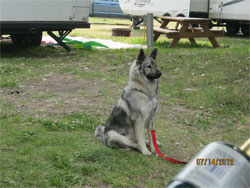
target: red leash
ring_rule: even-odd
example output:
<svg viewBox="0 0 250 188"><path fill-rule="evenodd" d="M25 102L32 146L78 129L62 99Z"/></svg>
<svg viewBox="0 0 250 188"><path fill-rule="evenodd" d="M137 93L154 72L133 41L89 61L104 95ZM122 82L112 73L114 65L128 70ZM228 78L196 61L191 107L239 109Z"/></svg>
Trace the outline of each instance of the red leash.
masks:
<svg viewBox="0 0 250 188"><path fill-rule="evenodd" d="M160 157L165 159L173 163L178 164L186 164L188 163L184 161L180 161L172 158L165 157L160 151L158 147L155 134L155 130L153 129L151 129L151 133L154 146L157 153Z"/></svg>

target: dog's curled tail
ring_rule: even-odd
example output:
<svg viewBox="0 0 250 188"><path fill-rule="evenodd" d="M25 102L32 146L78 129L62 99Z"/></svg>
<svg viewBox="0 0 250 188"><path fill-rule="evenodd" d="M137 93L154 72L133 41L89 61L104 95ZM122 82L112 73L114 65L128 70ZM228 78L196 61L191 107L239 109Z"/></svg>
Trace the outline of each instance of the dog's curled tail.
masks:
<svg viewBox="0 0 250 188"><path fill-rule="evenodd" d="M95 134L94 132L95 137L103 141L104 141L104 133L105 127L101 125L99 125L95 130Z"/></svg>

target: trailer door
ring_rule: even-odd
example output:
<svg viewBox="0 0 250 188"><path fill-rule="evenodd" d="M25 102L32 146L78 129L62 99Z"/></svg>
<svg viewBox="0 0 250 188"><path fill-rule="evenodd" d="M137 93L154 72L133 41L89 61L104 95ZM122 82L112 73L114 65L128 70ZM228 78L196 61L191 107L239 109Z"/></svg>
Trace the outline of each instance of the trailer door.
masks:
<svg viewBox="0 0 250 188"><path fill-rule="evenodd" d="M250 0L210 0L209 18L215 19L230 20L235 20L250 21L250 11L249 13L250 7Z"/></svg>

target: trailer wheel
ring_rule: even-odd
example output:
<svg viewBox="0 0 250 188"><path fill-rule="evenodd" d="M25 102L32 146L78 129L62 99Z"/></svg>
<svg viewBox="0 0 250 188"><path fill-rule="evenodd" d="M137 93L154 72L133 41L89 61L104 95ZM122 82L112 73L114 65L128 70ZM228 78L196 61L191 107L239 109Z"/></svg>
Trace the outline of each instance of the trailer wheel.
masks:
<svg viewBox="0 0 250 188"><path fill-rule="evenodd" d="M29 44L39 46L41 44L42 38L42 33L40 30L39 32L30 34L29 36L31 39L31 43Z"/></svg>
<svg viewBox="0 0 250 188"><path fill-rule="evenodd" d="M36 45L36 46L41 44L42 36L42 32L40 31L41 32L33 33L23 33L15 34L11 34L11 38L13 43L19 45Z"/></svg>
<svg viewBox="0 0 250 188"><path fill-rule="evenodd" d="M241 30L242 32L245 36L249 36L249 35L250 31L249 33L250 25L246 24L242 24L241 26Z"/></svg>
<svg viewBox="0 0 250 188"><path fill-rule="evenodd" d="M170 17L172 16L168 13L166 13L162 16Z"/></svg>
<svg viewBox="0 0 250 188"><path fill-rule="evenodd" d="M226 25L227 32L232 35L234 35L238 33L240 28L240 25L238 23L234 22L227 22Z"/></svg>
<svg viewBox="0 0 250 188"><path fill-rule="evenodd" d="M144 20L143 17L133 16L132 19L132 23L133 29L140 29L140 24L143 23Z"/></svg>

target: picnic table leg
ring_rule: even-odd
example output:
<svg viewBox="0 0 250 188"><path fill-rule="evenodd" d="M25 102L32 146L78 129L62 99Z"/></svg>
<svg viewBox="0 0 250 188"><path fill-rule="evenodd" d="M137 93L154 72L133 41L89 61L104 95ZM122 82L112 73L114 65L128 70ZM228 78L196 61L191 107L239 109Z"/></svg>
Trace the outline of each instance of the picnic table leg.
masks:
<svg viewBox="0 0 250 188"><path fill-rule="evenodd" d="M180 38L174 38L172 42L169 44L168 48L174 48L177 44L179 42ZM188 24L182 24L182 25L179 31L180 33L184 33L188 28Z"/></svg>
<svg viewBox="0 0 250 188"><path fill-rule="evenodd" d="M154 32L154 35L153 40L156 41L159 37L161 34L160 32ZM163 22L161 26L159 27L162 28L166 28L166 27L169 22L170 21L164 20L163 21Z"/></svg>
<svg viewBox="0 0 250 188"><path fill-rule="evenodd" d="M162 33L154 31L154 33L153 40L156 41L159 37L161 34Z"/></svg>
<svg viewBox="0 0 250 188"><path fill-rule="evenodd" d="M192 44L196 44L196 42L194 38L189 38L190 43ZM194 33L195 32L194 28L192 24L189 24L190 27L192 32Z"/></svg>
<svg viewBox="0 0 250 188"><path fill-rule="evenodd" d="M196 42L194 38L189 38L190 43L192 44L196 44Z"/></svg>
<svg viewBox="0 0 250 188"><path fill-rule="evenodd" d="M214 48L215 48L219 47L219 45L215 38L216 37L208 37L208 38L211 43L213 47ZM209 25L207 24L201 24L202 29L203 27L204 32L211 32L209 28Z"/></svg>
<svg viewBox="0 0 250 188"><path fill-rule="evenodd" d="M220 47L219 46L219 45L215 38L216 37L209 37L209 39L213 47L214 48Z"/></svg>
<svg viewBox="0 0 250 188"><path fill-rule="evenodd" d="M174 48L177 44L179 42L180 38L174 38L172 42L169 44L168 48Z"/></svg>

